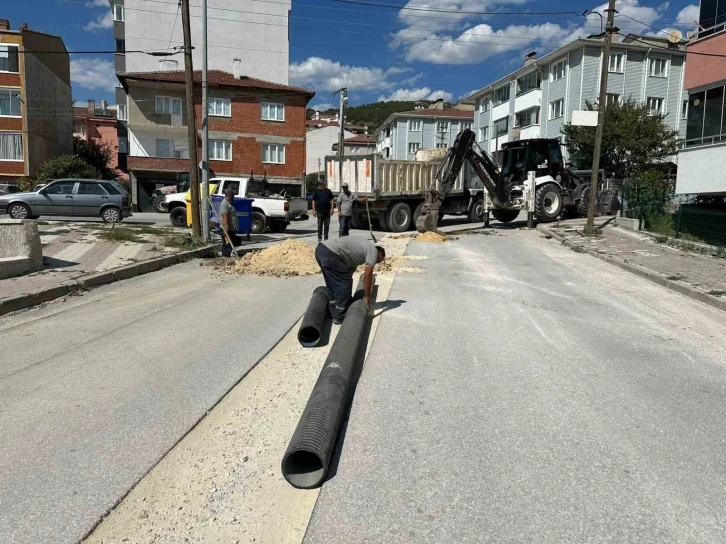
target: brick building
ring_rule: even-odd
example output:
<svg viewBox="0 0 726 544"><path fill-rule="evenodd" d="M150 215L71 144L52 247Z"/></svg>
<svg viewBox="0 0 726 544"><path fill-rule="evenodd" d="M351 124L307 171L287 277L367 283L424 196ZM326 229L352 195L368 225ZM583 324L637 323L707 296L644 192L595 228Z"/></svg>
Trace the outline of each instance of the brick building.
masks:
<svg viewBox="0 0 726 544"><path fill-rule="evenodd" d="M210 168L214 175L245 176L265 176L269 182L281 184L301 181L305 168L306 105L314 95L312 91L211 69L208 76L209 96L209 140ZM150 209L151 194L156 188L175 183L177 174L189 171L187 129L188 114L184 98L184 71L118 74L128 99L126 104L118 105L126 116L125 133L119 132L120 163L125 164L131 179L134 208L142 211ZM201 71L194 71L197 128L201 136ZM196 141L201 161L201 138Z"/></svg>
<svg viewBox="0 0 726 544"><path fill-rule="evenodd" d="M684 86L688 93L688 99L684 103L683 117L686 121L685 146L679 151L676 190L677 194L726 195L726 117L724 111L726 88L726 4L711 0L703 0L700 5L699 30L692 35L687 47L687 65L685 73Z"/></svg>
<svg viewBox="0 0 726 544"><path fill-rule="evenodd" d="M73 149L72 126L72 106L69 56L61 38L28 29L26 23L18 30L11 30L8 19L0 19L0 181L13 181L22 176L35 176L40 165L53 156L71 153Z"/></svg>
<svg viewBox="0 0 726 544"><path fill-rule="evenodd" d="M110 166L118 170L119 166L118 159L117 114L115 110L109 109L106 101L102 99L100 109L94 100L88 100L88 107L73 107L73 136L88 141L93 141L99 144L106 144L112 152ZM128 174L119 171L119 178L128 179Z"/></svg>

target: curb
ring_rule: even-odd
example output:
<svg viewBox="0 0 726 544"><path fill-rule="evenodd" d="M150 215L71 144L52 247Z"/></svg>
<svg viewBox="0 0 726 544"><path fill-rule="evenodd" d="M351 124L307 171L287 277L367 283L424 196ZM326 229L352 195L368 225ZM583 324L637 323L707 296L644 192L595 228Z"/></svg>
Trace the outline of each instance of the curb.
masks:
<svg viewBox="0 0 726 544"><path fill-rule="evenodd" d="M670 290L723 311L726 311L726 300L721 300L697 288L670 280L669 280L662 274L641 266L629 263L611 256L601 254L595 251L586 248L570 240L566 237L543 226L537 226L537 230L559 241L565 246L578 253L584 253L599 259Z"/></svg>
<svg viewBox="0 0 726 544"><path fill-rule="evenodd" d="M155 258L103 272L89 275L55 286L0 299L0 316L16 311L29 308L62 297L84 290L127 279L152 272L195 258L208 256L218 246L214 245L208 245L200 248Z"/></svg>

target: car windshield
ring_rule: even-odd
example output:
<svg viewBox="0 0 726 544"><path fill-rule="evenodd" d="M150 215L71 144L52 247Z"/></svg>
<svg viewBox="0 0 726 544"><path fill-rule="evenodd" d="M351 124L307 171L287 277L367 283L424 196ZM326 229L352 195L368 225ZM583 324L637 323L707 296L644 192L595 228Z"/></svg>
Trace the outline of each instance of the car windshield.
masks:
<svg viewBox="0 0 726 544"><path fill-rule="evenodd" d="M502 175L506 177L511 176L515 176L523 171L526 165L527 153L528 149L525 147L519 147L515 148L504 149L504 157L502 163Z"/></svg>

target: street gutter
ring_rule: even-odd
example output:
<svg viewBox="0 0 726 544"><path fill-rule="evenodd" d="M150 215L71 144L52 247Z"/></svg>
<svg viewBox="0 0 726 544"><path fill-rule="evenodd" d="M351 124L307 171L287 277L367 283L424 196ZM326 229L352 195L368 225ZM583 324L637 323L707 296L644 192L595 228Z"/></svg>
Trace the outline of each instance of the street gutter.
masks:
<svg viewBox="0 0 726 544"><path fill-rule="evenodd" d="M668 279L665 275L642 266L626 262L622 259L598 253L579 244L543 225L538 225L537 230L559 241L565 246L578 253L585 253L668 289L723 311L726 311L726 300L721 300L698 288Z"/></svg>

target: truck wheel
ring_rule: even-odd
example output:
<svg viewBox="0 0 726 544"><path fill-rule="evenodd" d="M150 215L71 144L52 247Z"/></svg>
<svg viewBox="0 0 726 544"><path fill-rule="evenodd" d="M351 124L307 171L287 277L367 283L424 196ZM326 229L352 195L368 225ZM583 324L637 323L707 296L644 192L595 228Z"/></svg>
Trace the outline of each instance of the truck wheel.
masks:
<svg viewBox="0 0 726 544"><path fill-rule="evenodd" d="M420 202L416 207L414 211L413 218L413 223L415 227L415 225L422 212L424 206L424 202Z"/></svg>
<svg viewBox="0 0 726 544"><path fill-rule="evenodd" d="M267 220L266 216L262 213L257 211L253 211L251 218L251 234L262 234L266 231L267 227Z"/></svg>
<svg viewBox="0 0 726 544"><path fill-rule="evenodd" d="M152 203L152 206L154 210L158 213L165 213L165 207L163 206L165 199L165 195L159 195L154 198L154 199Z"/></svg>
<svg viewBox="0 0 726 544"><path fill-rule="evenodd" d="M170 213L170 218L171 224L175 227L187 227L186 218L186 208L183 206L178 206L173 209Z"/></svg>
<svg viewBox="0 0 726 544"><path fill-rule="evenodd" d="M410 228L412 221L412 214L409 205L405 202L397 202L390 208L389 208L386 219L386 223L391 231L397 233L406 231Z"/></svg>
<svg viewBox="0 0 726 544"><path fill-rule="evenodd" d="M483 199L477 199L473 204L470 209L468 213L468 220L473 223L478 222L484 221Z"/></svg>
<svg viewBox="0 0 726 544"><path fill-rule="evenodd" d="M519 210L501 209L494 209L490 211L493 217L493 218L500 222L504 223L508 223L516 219L519 214Z"/></svg>
<svg viewBox="0 0 726 544"><path fill-rule="evenodd" d="M358 218L359 220L359 217L357 213L353 212L351 216L350 225L352 229L360 229L362 228L359 223Z"/></svg>
<svg viewBox="0 0 726 544"><path fill-rule="evenodd" d="M589 197L590 187L587 187L582 190L580 194L580 198L578 202L577 209L580 216L587 217L588 213L589 205Z"/></svg>
<svg viewBox="0 0 726 544"><path fill-rule="evenodd" d="M555 221L562 211L562 197L560 187L554 183L546 183L537 188L535 195L535 215L538 220L543 221Z"/></svg>
<svg viewBox="0 0 726 544"><path fill-rule="evenodd" d="M390 232L390 229L386 220L386 214L387 210L379 212L377 216L379 225L380 226L380 230L384 232Z"/></svg>
<svg viewBox="0 0 726 544"><path fill-rule="evenodd" d="M276 233L280 233L284 232L287 228L289 224L283 221L279 221L275 220L276 221L271 221L270 227L271 231Z"/></svg>

